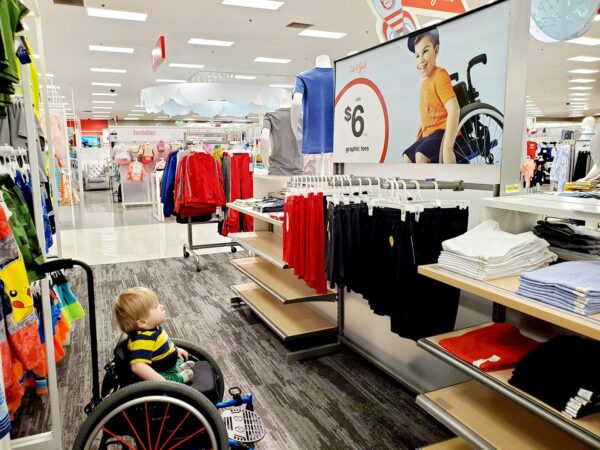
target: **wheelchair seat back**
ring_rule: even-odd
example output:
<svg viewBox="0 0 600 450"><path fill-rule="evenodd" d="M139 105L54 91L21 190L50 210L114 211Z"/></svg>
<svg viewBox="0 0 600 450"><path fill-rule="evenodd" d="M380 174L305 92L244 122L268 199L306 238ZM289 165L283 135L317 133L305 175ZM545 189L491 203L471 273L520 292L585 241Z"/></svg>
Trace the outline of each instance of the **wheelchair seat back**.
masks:
<svg viewBox="0 0 600 450"><path fill-rule="evenodd" d="M463 81L458 83L453 86L453 89L455 93L460 107L462 108L467 105L469 104L468 91L467 84Z"/></svg>

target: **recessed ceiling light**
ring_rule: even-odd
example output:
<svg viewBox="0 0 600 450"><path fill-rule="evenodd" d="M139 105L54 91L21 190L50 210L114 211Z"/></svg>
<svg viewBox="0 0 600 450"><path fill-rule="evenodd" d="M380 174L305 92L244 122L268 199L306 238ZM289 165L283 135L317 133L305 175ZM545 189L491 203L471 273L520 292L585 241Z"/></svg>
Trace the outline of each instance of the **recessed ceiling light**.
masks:
<svg viewBox="0 0 600 450"><path fill-rule="evenodd" d="M141 112L146 113L146 110L144 109L132 109L131 112Z"/></svg>
<svg viewBox="0 0 600 450"><path fill-rule="evenodd" d="M263 0L223 0L222 3L224 5L245 7L262 9L275 10L279 9L284 3L283 1Z"/></svg>
<svg viewBox="0 0 600 450"><path fill-rule="evenodd" d="M89 45L89 50L92 51L100 52L121 53L125 53L130 54L134 53L134 49L133 48L125 47L115 47L99 45Z"/></svg>
<svg viewBox="0 0 600 450"><path fill-rule="evenodd" d="M292 61L290 60L292 59L273 58L267 57L259 57L255 58L254 62L267 63L286 64Z"/></svg>
<svg viewBox="0 0 600 450"><path fill-rule="evenodd" d="M92 103L97 104L115 104L115 101L111 101L97 100L93 100Z"/></svg>
<svg viewBox="0 0 600 450"><path fill-rule="evenodd" d="M87 12L88 16L94 17L115 19L135 21L142 21L142 22L147 20L147 13L141 13L125 11L114 10L101 8L94 8L88 7Z"/></svg>
<svg viewBox="0 0 600 450"><path fill-rule="evenodd" d="M355 54L359 53L359 51L352 51L348 53L347 52L347 56L351 56Z"/></svg>
<svg viewBox="0 0 600 450"><path fill-rule="evenodd" d="M167 83L185 83L186 81L187 80L175 79L156 79L156 82Z"/></svg>
<svg viewBox="0 0 600 450"><path fill-rule="evenodd" d="M113 108L112 106L94 106L91 108L96 109L107 109L109 110Z"/></svg>
<svg viewBox="0 0 600 450"><path fill-rule="evenodd" d="M311 29L306 29L297 34L301 36L321 38L334 39L339 39L347 35L347 33L334 32Z"/></svg>
<svg viewBox="0 0 600 450"><path fill-rule="evenodd" d="M575 39L574 39L566 41L566 42L574 44L578 44L582 45L593 46L600 45L600 39L588 37L580 37Z"/></svg>
<svg viewBox="0 0 600 450"><path fill-rule="evenodd" d="M133 113L129 113L126 115L133 117L142 117L146 114Z"/></svg>
<svg viewBox="0 0 600 450"><path fill-rule="evenodd" d="M116 93L93 93L90 95L95 96L118 96L118 94Z"/></svg>
<svg viewBox="0 0 600 450"><path fill-rule="evenodd" d="M158 119L170 119L170 117L168 116L157 116Z"/></svg>
<svg viewBox="0 0 600 450"><path fill-rule="evenodd" d="M269 87L276 88L290 89L294 88L294 85L280 84L270 84Z"/></svg>
<svg viewBox="0 0 600 450"><path fill-rule="evenodd" d="M574 86L576 87L571 87L568 89L573 90L592 90L593 88L594 87L582 86Z"/></svg>
<svg viewBox="0 0 600 450"><path fill-rule="evenodd" d="M124 69L118 69L100 68L90 68L91 73L92 72L109 73L125 73L128 72Z"/></svg>
<svg viewBox="0 0 600 450"><path fill-rule="evenodd" d="M205 65L201 64L195 64L177 63L170 63L169 65L170 67L179 68L190 68L201 69L205 67Z"/></svg>
<svg viewBox="0 0 600 450"><path fill-rule="evenodd" d="M568 71L569 73L580 74L591 74L600 72L599 70L589 69L576 69Z"/></svg>
<svg viewBox="0 0 600 450"><path fill-rule="evenodd" d="M235 79L250 80L256 79L257 78L256 76L246 75L235 75Z"/></svg>
<svg viewBox="0 0 600 450"><path fill-rule="evenodd" d="M569 96L584 97L592 95L589 93L569 93Z"/></svg>
<svg viewBox="0 0 600 450"><path fill-rule="evenodd" d="M592 83L596 81L596 79L582 78L579 78L575 79L569 80L569 82L574 83Z"/></svg>
<svg viewBox="0 0 600 450"><path fill-rule="evenodd" d="M214 40L206 39L191 38L188 42L188 44L196 45L215 46L220 46L227 47L231 46L235 43L231 41Z"/></svg>
<svg viewBox="0 0 600 450"><path fill-rule="evenodd" d="M139 120L139 118L133 117L125 117L124 120Z"/></svg>
<svg viewBox="0 0 600 450"><path fill-rule="evenodd" d="M568 58L568 60L573 61L582 62L586 62L590 63L591 62L596 62L600 61L600 57L584 56L578 56L574 57Z"/></svg>
<svg viewBox="0 0 600 450"><path fill-rule="evenodd" d="M91 85L94 86L99 86L116 87L120 87L123 85L120 83L114 83L96 82L91 82Z"/></svg>

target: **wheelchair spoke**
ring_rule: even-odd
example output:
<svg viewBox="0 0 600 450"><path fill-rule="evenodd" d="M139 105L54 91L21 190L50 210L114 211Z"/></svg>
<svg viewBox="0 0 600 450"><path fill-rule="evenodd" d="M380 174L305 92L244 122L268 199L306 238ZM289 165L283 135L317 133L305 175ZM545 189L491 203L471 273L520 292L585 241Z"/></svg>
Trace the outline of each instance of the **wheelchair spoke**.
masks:
<svg viewBox="0 0 600 450"><path fill-rule="evenodd" d="M142 442L142 441L137 431L130 420L125 410L123 410L122 413L133 432L134 432L135 436L142 447L142 450L146 450L146 448Z"/></svg>
<svg viewBox="0 0 600 450"><path fill-rule="evenodd" d="M137 450L136 448L132 446L114 433L109 430L108 428L104 427L103 426L103 431L107 433L112 437L118 441L122 444L133 450Z"/></svg>
<svg viewBox="0 0 600 450"><path fill-rule="evenodd" d="M174 450L185 442L197 435L198 434L203 433L207 430L205 428L201 428L184 439L175 445L171 447L168 449L166 450Z"/></svg>
<svg viewBox="0 0 600 450"><path fill-rule="evenodd" d="M148 404L147 401L144 405L145 409L146 427L147 428L148 446L149 450L152 450L152 444L150 434L150 424L148 412Z"/></svg>
<svg viewBox="0 0 600 450"><path fill-rule="evenodd" d="M161 422L161 425L156 443L156 445L153 450L159 450L159 447L160 441L165 423L170 406L170 402L166 404L165 412L163 418Z"/></svg>
<svg viewBox="0 0 600 450"><path fill-rule="evenodd" d="M159 450L163 450L164 447L170 442L172 438L179 429L181 426L190 415L190 414L189 410L184 417L180 422L173 430L172 432L166 441L160 448Z"/></svg>

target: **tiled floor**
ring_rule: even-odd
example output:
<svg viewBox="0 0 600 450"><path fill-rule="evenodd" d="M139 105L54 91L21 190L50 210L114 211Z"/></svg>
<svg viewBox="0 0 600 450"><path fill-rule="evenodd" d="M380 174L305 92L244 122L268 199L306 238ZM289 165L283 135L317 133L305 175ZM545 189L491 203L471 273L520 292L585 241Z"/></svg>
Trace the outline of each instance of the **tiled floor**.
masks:
<svg viewBox="0 0 600 450"><path fill-rule="evenodd" d="M61 207L58 213L61 232L62 257L78 259L92 265L177 257L182 256L182 248L187 239L187 226L171 221L161 223L153 219L150 207L137 207L124 210L121 205L112 203L109 191L93 191L85 193L85 200L82 204L71 207ZM198 224L193 227L194 244L225 243L230 241L217 234L217 224ZM222 248L199 250L200 254L216 253L229 250L229 246Z"/></svg>

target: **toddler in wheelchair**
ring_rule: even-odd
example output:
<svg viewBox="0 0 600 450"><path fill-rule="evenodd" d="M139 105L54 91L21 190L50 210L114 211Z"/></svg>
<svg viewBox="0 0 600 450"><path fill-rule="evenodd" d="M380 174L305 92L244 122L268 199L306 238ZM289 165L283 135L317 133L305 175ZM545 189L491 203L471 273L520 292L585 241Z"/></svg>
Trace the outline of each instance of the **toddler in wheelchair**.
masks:
<svg viewBox="0 0 600 450"><path fill-rule="evenodd" d="M193 377L194 361L188 361L189 356L187 351L176 347L161 325L166 321L166 313L163 305L159 303L158 298L152 290L141 287L135 287L124 290L116 297L113 310L115 319L120 329L129 336L128 347L131 357L130 365L132 373L140 379L146 381L172 381L182 383L189 383Z"/></svg>

